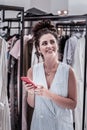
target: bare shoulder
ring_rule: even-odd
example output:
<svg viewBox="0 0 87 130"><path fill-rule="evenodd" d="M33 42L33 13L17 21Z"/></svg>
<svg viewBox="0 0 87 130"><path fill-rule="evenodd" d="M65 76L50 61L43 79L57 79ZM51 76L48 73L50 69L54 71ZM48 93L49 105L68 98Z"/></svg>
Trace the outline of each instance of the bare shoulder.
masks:
<svg viewBox="0 0 87 130"><path fill-rule="evenodd" d="M33 76L33 68L31 68L33 67L29 68L27 72L27 75L31 80Z"/></svg>
<svg viewBox="0 0 87 130"><path fill-rule="evenodd" d="M72 67L70 67L69 72L69 76L75 76L75 75L74 71Z"/></svg>
<svg viewBox="0 0 87 130"><path fill-rule="evenodd" d="M76 84L76 76L72 67L70 67L69 72L69 79L70 83L75 84Z"/></svg>

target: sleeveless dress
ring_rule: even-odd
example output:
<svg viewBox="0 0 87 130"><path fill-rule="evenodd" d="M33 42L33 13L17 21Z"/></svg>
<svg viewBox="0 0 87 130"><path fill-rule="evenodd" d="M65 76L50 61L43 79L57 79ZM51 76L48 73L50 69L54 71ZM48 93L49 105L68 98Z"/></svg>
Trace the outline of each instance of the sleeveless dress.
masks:
<svg viewBox="0 0 87 130"><path fill-rule="evenodd" d="M31 126L31 130L73 130L73 121L72 110L70 109L65 109L59 106L54 102L46 97L42 97L42 96L35 95L35 106L32 119ZM69 69L69 65L63 64L65 63L60 62L51 85L49 91L51 91L56 94L63 96L63 97L67 97L68 93L68 81ZM44 69L43 63L38 63L40 64L36 64L33 69L33 81L37 84L42 85L47 88L48 88L47 85Z"/></svg>

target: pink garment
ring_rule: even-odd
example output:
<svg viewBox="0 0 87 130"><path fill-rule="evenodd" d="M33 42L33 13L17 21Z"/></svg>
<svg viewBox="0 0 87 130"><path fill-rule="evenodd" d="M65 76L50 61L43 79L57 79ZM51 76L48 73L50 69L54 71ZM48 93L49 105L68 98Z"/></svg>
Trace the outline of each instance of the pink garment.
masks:
<svg viewBox="0 0 87 130"><path fill-rule="evenodd" d="M11 54L14 58L19 59L20 55L20 39L18 40L17 41L12 48L10 52L10 56ZM27 41L32 38L29 36L31 35L25 35L24 38L24 44L27 44Z"/></svg>
<svg viewBox="0 0 87 130"><path fill-rule="evenodd" d="M17 39L15 35L14 37L13 37L7 41L8 45L8 51L10 51L12 49L13 45Z"/></svg>
<svg viewBox="0 0 87 130"><path fill-rule="evenodd" d="M19 59L20 55L20 40L17 40L13 47L12 48L10 52L10 56L11 54L14 58Z"/></svg>
<svg viewBox="0 0 87 130"><path fill-rule="evenodd" d="M30 35L25 35L24 38L24 44L27 44L27 41L31 39L32 39L32 35L28 34Z"/></svg>

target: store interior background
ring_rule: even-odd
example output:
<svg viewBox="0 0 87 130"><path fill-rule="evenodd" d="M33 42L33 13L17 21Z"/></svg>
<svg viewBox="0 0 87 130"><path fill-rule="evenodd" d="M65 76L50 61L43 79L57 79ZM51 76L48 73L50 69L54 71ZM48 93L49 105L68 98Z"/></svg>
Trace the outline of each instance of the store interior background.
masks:
<svg viewBox="0 0 87 130"><path fill-rule="evenodd" d="M59 14L57 13L60 9L60 11L63 10L68 10L68 15L80 15L87 14L87 2L86 0L82 1L84 0L75 0L77 1L71 0L0 0L0 4L2 5L15 6L24 7L24 9L25 11L33 7L34 7L43 11L47 13L51 13L55 15ZM11 16L9 17L13 16L11 17L15 16L15 12L11 12L6 15L8 17Z"/></svg>
<svg viewBox="0 0 87 130"><path fill-rule="evenodd" d="M13 1L9 0L0 0L0 4L4 5L19 6L24 7L25 10L29 9L33 7L37 8L48 13L58 14L57 13L57 11L60 10L68 10L68 14L70 15L74 14L72 15L85 14L87 13L87 2L86 0L82 1L84 0L78 0L74 1L70 0L11 0Z"/></svg>
<svg viewBox="0 0 87 130"><path fill-rule="evenodd" d="M54 15L58 15L58 11L68 11L68 14L66 15L82 15L87 14L87 1L85 0L84 2L81 0L71 1L73 0L11 0L13 1L9 0L0 0L0 4L2 5L15 6L24 7L24 9L25 13L28 9L34 8L33 7L40 10L45 12L49 14L50 13L52 13ZM18 12L14 11L7 11L6 13L6 17L9 18L9 17L12 18L10 17L15 18L13 17L17 16ZM12 35L14 32L14 31L12 32L11 30ZM1 13L0 11L0 15L2 15Z"/></svg>

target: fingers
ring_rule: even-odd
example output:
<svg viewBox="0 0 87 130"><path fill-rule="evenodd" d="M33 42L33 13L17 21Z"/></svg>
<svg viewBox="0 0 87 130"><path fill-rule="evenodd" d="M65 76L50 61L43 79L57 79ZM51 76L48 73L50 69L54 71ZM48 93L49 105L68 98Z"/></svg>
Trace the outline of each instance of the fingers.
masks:
<svg viewBox="0 0 87 130"><path fill-rule="evenodd" d="M25 83L25 90L30 94L42 95L41 96L44 94L44 87L40 85L37 85L37 88L34 88L34 86L30 84Z"/></svg>
<svg viewBox="0 0 87 130"><path fill-rule="evenodd" d="M43 95L44 89L44 87L42 86L38 86L36 90L35 88L35 94L39 95Z"/></svg>
<svg viewBox="0 0 87 130"><path fill-rule="evenodd" d="M33 85L29 84L25 84L25 88L27 91L34 88Z"/></svg>
<svg viewBox="0 0 87 130"><path fill-rule="evenodd" d="M27 91L29 94L33 95L34 93L34 89L33 85L25 83L24 85L25 91Z"/></svg>
<svg viewBox="0 0 87 130"><path fill-rule="evenodd" d="M28 94L32 95L36 94L35 93L34 89L30 89L29 91L28 89Z"/></svg>

